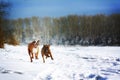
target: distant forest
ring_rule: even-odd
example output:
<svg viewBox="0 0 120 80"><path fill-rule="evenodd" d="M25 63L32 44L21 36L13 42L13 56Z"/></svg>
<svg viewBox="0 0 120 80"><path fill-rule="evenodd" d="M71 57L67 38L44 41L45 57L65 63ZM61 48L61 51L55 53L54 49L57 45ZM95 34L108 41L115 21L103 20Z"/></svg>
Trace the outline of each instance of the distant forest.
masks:
<svg viewBox="0 0 120 80"><path fill-rule="evenodd" d="M6 43L17 45L21 43L27 43L33 41L31 40L39 39L41 43L39 44L43 44L60 45L83 45L87 46L91 45L109 46L120 46L120 14L115 14L107 15L101 14L97 14L95 15L70 15L56 18L52 17L38 17L34 16L29 18L9 19L7 19L2 16L0 18L0 24L1 22L0 29L0 45ZM1 12L0 12L1 14L3 13ZM6 6L8 6L7 4Z"/></svg>
<svg viewBox="0 0 120 80"><path fill-rule="evenodd" d="M25 19L20 18L15 20L8 20L6 21L8 25L7 30L5 27L6 39L5 37L6 41L4 42L9 42L11 38L10 34L12 33L13 37L13 39L17 41L19 43L26 43L35 39L39 39L41 42L41 44L48 44L67 45L111 45L109 46L116 45L120 45L120 14L113 14L108 16L101 14L92 16L82 15L83 16L75 15L70 15L57 18L45 17L43 18L39 17L23 18Z"/></svg>

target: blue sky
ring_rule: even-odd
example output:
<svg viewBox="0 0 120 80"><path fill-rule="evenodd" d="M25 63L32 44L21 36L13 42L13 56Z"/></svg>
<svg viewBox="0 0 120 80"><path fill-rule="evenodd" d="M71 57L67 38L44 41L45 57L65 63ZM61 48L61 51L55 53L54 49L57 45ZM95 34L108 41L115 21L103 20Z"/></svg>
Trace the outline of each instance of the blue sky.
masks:
<svg viewBox="0 0 120 80"><path fill-rule="evenodd" d="M108 15L114 13L120 13L120 0L6 0L12 3L12 7L10 13L10 18L22 18L36 16L44 17L46 16L53 17L57 17L69 15L73 14L82 15L91 15L100 14L104 14Z"/></svg>

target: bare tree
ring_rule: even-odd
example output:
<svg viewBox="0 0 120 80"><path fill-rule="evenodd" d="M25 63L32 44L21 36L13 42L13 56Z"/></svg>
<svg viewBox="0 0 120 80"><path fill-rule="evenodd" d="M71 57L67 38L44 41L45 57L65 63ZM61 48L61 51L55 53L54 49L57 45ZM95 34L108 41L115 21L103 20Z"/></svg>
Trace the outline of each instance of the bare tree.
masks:
<svg viewBox="0 0 120 80"><path fill-rule="evenodd" d="M0 1L0 48L4 48L5 36L4 28L6 28L6 26L7 26L5 22L7 17L6 17L9 12L6 10L10 7L10 3L6 2Z"/></svg>

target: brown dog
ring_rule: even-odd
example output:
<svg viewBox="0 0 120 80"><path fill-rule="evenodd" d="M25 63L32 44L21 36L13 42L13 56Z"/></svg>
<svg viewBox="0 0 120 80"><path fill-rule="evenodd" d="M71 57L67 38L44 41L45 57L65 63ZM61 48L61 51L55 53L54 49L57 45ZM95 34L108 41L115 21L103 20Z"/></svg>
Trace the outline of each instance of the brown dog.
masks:
<svg viewBox="0 0 120 80"><path fill-rule="evenodd" d="M43 59L43 63L45 63L44 55L45 57L46 55L46 59L49 57L51 57L52 61L53 59L52 54L50 50L50 45L43 45L41 52L41 53Z"/></svg>
<svg viewBox="0 0 120 80"><path fill-rule="evenodd" d="M31 62L33 62L32 58L33 60L35 55L36 60L37 58L38 60L39 49L38 45L39 47L39 41L40 43L39 39L36 43L36 41L34 41L28 44L28 52L30 59Z"/></svg>

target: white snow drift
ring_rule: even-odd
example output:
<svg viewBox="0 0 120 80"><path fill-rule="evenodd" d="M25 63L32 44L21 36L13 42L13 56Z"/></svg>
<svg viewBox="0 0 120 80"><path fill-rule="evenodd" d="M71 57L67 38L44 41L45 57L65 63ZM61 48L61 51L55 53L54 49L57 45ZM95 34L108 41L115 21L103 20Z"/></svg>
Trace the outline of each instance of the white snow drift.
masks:
<svg viewBox="0 0 120 80"><path fill-rule="evenodd" d="M39 60L34 60L33 63L30 62L27 50L27 46L25 45L17 46L5 45L5 49L0 49L0 80L119 80L120 78L120 47L90 47L72 46L73 47L65 46L51 46L51 50L54 58L54 60L51 60L49 57L46 61L46 63L44 63L42 62L41 53L39 56ZM40 48L41 50L41 45Z"/></svg>

